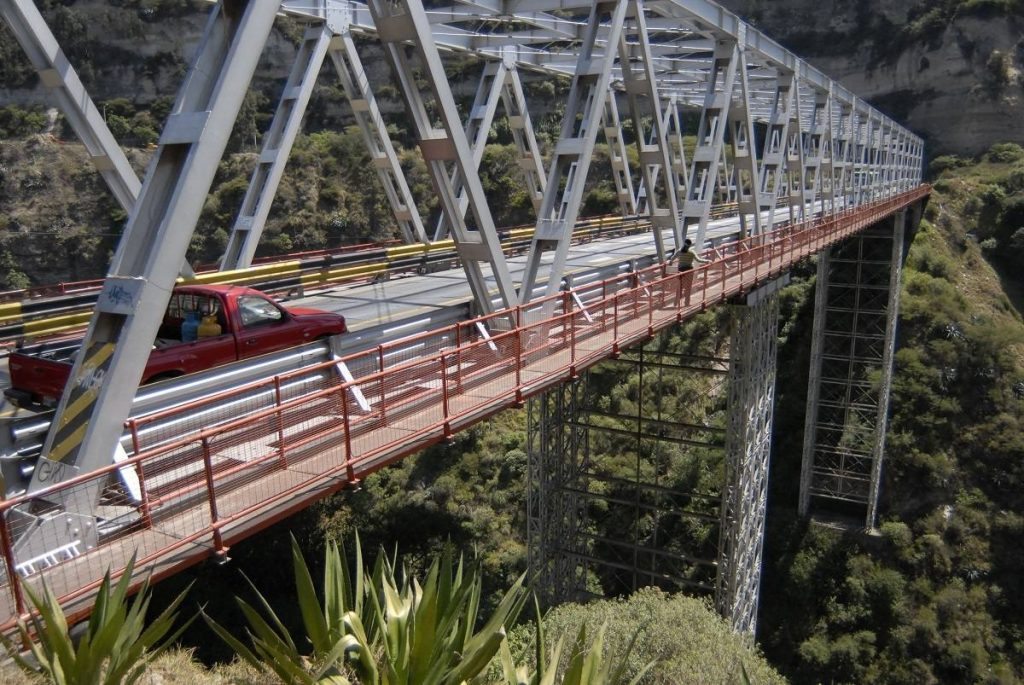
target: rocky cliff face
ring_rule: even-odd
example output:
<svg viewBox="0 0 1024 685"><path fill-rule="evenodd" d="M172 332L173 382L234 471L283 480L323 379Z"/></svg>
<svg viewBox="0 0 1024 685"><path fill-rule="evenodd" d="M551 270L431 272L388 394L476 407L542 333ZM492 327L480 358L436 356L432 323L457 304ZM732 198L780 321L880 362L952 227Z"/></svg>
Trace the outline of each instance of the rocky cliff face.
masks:
<svg viewBox="0 0 1024 685"><path fill-rule="evenodd" d="M931 155L951 152L974 155L1001 141L1024 142L1024 5L1012 1L980 0L862 0L858 3L840 0L721 0L724 4L850 88L927 138Z"/></svg>
<svg viewBox="0 0 1024 685"><path fill-rule="evenodd" d="M774 0L721 0L722 3L927 138L931 153L976 154L998 141L1024 141L1024 3L1014 0ZM139 106L161 96L172 97L201 32L208 4L194 0L75 0L59 2L41 0L51 25L97 100L126 97ZM0 42L0 104L42 104L50 101L8 34ZM289 68L301 27L294 22L281 21L265 53L255 84L274 98ZM390 80L382 60L367 56L372 79L381 84ZM467 82L465 89L470 96L474 84Z"/></svg>

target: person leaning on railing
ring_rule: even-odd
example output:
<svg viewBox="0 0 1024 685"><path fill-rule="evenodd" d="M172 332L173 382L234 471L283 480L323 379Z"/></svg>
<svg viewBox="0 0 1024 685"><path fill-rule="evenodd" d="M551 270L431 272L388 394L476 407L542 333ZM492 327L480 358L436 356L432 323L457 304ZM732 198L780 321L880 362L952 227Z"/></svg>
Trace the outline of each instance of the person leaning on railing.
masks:
<svg viewBox="0 0 1024 685"><path fill-rule="evenodd" d="M692 240L686 239L681 250L678 254L678 267L680 271L686 271L692 269L696 263L707 263L710 261L699 257L692 248Z"/></svg>

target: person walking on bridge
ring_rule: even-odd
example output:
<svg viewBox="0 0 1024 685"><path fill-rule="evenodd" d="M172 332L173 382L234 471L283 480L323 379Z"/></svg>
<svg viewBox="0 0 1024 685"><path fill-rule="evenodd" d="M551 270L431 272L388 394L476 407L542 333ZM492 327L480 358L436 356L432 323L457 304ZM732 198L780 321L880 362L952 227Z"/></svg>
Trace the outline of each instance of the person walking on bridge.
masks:
<svg viewBox="0 0 1024 685"><path fill-rule="evenodd" d="M678 255L679 270L684 271L691 270L695 263L707 263L710 261L699 257L692 248L692 240L686 239L681 250Z"/></svg>

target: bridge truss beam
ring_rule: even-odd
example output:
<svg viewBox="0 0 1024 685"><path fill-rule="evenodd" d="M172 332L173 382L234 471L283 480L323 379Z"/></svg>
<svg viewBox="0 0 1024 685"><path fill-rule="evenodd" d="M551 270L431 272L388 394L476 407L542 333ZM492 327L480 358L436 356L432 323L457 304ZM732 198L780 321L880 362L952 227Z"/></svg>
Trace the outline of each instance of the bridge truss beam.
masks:
<svg viewBox="0 0 1024 685"><path fill-rule="evenodd" d="M480 167L499 104L504 106L509 125L517 151L519 168L523 175L526 188L535 212L539 211L545 185L545 178L541 156L530 118L518 69L512 60L486 62L474 99L465 128L472 150L475 171ZM464 218L470 202L457 169L451 176L452 186L458 190L458 206L461 214ZM435 241L445 239L449 233L449 224L443 212L438 220L434 236Z"/></svg>
<svg viewBox="0 0 1024 685"><path fill-rule="evenodd" d="M442 211L446 217L478 309L483 315L495 311L483 265L489 266L502 308L513 307L518 301L494 222L473 157L472 150L458 113L424 6L419 0L392 2L388 0L371 0L369 6L380 39L413 121L421 152L439 199ZM448 166L452 162L465 190L475 227L468 224L459 208L458 196ZM425 81L441 124L440 128L435 127L420 89L418 77Z"/></svg>
<svg viewBox="0 0 1024 685"><path fill-rule="evenodd" d="M875 527L888 415L907 212L900 212L889 220L851 238L819 256L800 491L799 510L802 516L818 512L861 518L866 529Z"/></svg>

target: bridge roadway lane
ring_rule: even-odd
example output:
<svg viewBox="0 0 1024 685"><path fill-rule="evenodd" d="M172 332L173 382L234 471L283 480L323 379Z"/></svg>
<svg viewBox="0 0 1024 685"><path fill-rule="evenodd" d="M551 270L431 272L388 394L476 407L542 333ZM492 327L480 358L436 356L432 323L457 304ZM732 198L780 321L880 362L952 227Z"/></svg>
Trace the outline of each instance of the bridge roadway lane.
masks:
<svg viewBox="0 0 1024 685"><path fill-rule="evenodd" d="M340 286L289 301L292 305L308 306L340 313L346 317L350 333L343 337L342 349L345 353L356 352L410 335L442 327L469 318L469 306L472 296L463 271L459 268L422 275L400 277L381 282ZM567 264L567 274L577 286L653 264L655 260L653 233L649 232L572 245ZM708 244L720 244L736 237L739 231L738 217L729 217L708 223ZM514 282L520 282L526 259L524 254L507 259ZM543 259L544 269L551 263L552 252ZM493 285L489 267L483 266L484 274ZM670 232L665 232L666 244L672 244ZM543 282L534 291L538 296L545 286ZM788 219L788 208L776 214L781 220L783 212ZM500 300L494 299L494 307L501 308Z"/></svg>

